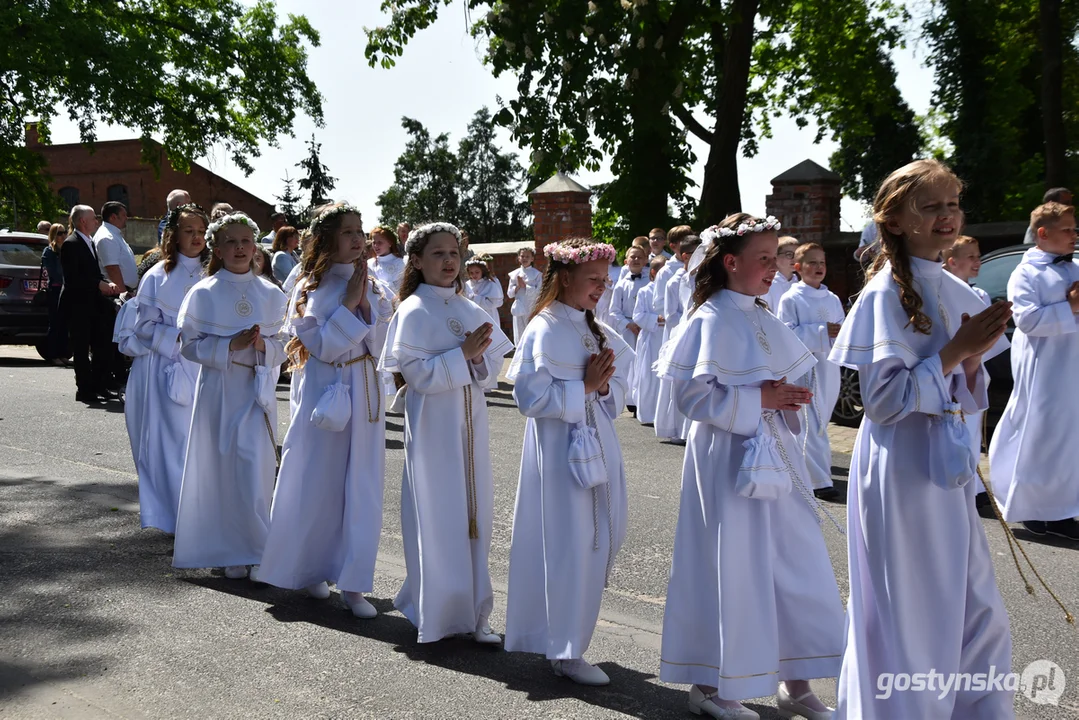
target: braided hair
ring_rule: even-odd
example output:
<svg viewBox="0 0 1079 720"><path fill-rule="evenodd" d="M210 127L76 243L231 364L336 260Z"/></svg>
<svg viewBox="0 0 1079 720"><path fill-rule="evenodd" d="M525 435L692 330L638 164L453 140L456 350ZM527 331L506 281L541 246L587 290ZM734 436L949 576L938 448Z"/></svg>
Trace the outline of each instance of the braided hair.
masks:
<svg viewBox="0 0 1079 720"><path fill-rule="evenodd" d="M923 310L923 299L915 288L909 250L904 236L890 231L887 227L888 220L896 218L905 208L911 207L916 193L932 183L941 180L955 183L958 192L963 188L962 181L944 164L936 160L929 159L915 161L892 172L882 183L876 195L873 206L873 218L878 227L881 249L867 273L867 281L889 264L892 278L898 286L901 305L908 318L908 323L916 332L928 335L931 331L932 321Z"/></svg>

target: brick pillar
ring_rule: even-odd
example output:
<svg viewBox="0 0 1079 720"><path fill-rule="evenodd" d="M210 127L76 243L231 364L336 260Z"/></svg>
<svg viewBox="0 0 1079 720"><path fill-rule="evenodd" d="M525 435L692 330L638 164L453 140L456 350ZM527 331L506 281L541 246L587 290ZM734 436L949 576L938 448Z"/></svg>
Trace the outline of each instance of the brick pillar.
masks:
<svg viewBox="0 0 1079 720"><path fill-rule="evenodd" d="M774 192L766 198L766 211L780 220L783 225L782 234L797 237L800 241L822 243L840 233L841 176L810 160L806 160L771 180Z"/></svg>
<svg viewBox="0 0 1079 720"><path fill-rule="evenodd" d="M592 193L590 189L581 185L564 173L560 172L529 193L534 220L534 231L537 269L542 269L546 264L542 251L547 244L573 237L592 237L592 209L590 200Z"/></svg>

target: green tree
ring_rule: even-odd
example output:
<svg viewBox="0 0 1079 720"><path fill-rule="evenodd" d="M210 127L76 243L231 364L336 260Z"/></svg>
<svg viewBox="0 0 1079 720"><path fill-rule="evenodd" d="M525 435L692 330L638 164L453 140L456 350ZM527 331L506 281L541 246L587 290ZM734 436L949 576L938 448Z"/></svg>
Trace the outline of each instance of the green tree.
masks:
<svg viewBox="0 0 1079 720"><path fill-rule="evenodd" d="M457 157L449 147L449 136L444 133L432 138L429 132L419 121L403 116L402 126L410 136L405 149L394 164L394 184L379 196L376 202L380 209L380 223L391 227L403 221L412 224L433 221L446 221L460 225L460 176Z"/></svg>
<svg viewBox="0 0 1079 720"><path fill-rule="evenodd" d="M922 143L919 133L892 132L911 118L894 85L895 74L885 52L901 40L893 19L899 14L888 0L656 0L511 2L495 1L488 13L473 24L472 33L487 40L486 61L495 74L510 73L518 77L518 96L505 104L494 119L512 129L515 139L533 152L532 173L545 177L558 169L598 169L606 156L615 179L605 193L607 205L633 229L670 225L669 202L684 206L693 181L688 172L695 159L685 137L690 131L709 145L696 221L713 222L740 208L737 155L755 155L759 138L770 136L772 117L790 114L802 125L818 122L817 140L829 134L844 148L859 148L881 130L910 145L895 154L912 157ZM367 57L371 64L390 68L411 38L434 21L440 9L454 0L383 0L382 9L391 15L387 26L368 31ZM857 185L883 173L883 169L862 167ZM478 11L488 5L483 0L463 0L469 9Z"/></svg>
<svg viewBox="0 0 1079 720"><path fill-rule="evenodd" d="M923 28L932 51L929 59L937 81L934 103L941 114L940 130L951 151L944 157L967 183L963 204L971 223L1025 218L1047 187L1064 185L1076 175L1076 158L1079 154L1079 86L1079 53L1075 46L1079 24L1079 6L1054 0L1003 0L939 0L935 16Z"/></svg>
<svg viewBox="0 0 1079 720"><path fill-rule="evenodd" d="M300 227L303 223L302 202L303 198L296 190L294 186L294 180L290 178L286 171L286 176L283 181L285 186L281 195L274 197L279 203L280 211L286 215L288 225L295 227Z"/></svg>
<svg viewBox="0 0 1079 720"><path fill-rule="evenodd" d="M321 143L316 142L314 135L306 144L308 149L308 155L295 165L307 174L297 180L300 189L308 192L310 199L310 208L315 208L331 201L329 193L335 189L337 179L329 175L329 169L320 159Z"/></svg>
<svg viewBox="0 0 1079 720"><path fill-rule="evenodd" d="M78 125L82 142L93 143L98 122L134 127L144 140L143 160L156 166L162 161L149 139L160 138L174 167L181 171L216 146L224 146L235 164L250 173L249 158L259 155L259 145L291 131L298 111L322 123L321 95L307 74L307 46L318 46L320 36L303 16L291 16L280 24L271 0L251 3L231 0L131 0L122 3L97 0L52 0L0 4L0 94L0 193L26 208L48 210L55 207L41 155L24 147L24 122L36 118L42 142L48 142L51 121L62 108Z"/></svg>
<svg viewBox="0 0 1079 720"><path fill-rule="evenodd" d="M472 243L481 243L518 240L523 239L526 231L524 220L529 212L523 187L524 171L514 154L501 152L495 142L495 128L490 111L484 107L477 111L468 126L468 133L459 143L457 159L460 179L460 199L459 220L470 234Z"/></svg>

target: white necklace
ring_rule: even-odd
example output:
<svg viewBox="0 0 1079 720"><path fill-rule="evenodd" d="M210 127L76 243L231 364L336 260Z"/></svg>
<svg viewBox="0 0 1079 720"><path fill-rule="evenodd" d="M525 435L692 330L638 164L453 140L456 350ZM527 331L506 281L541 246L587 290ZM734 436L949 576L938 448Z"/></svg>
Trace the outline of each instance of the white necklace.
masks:
<svg viewBox="0 0 1079 720"><path fill-rule="evenodd" d="M566 306L565 317L580 337L584 347L589 353L596 354L599 350L598 343L594 335L590 332L587 334L581 333L576 322L569 314L568 306Z"/></svg>
<svg viewBox="0 0 1079 720"><path fill-rule="evenodd" d="M754 329L756 340L765 353L770 355L771 351L767 336L761 325L757 319L757 314L759 307L754 300L754 305L752 311L741 310Z"/></svg>
<svg viewBox="0 0 1079 720"><path fill-rule="evenodd" d="M948 336L951 337L950 323L950 319L944 306L942 298L943 280L943 274L938 278L936 290L936 297L938 317L941 321Z"/></svg>
<svg viewBox="0 0 1079 720"><path fill-rule="evenodd" d="M240 295L240 299L235 304L234 308L237 315L242 318L246 318L252 315L253 311L253 305L247 300L245 291L238 288L236 283L232 281L227 281L229 285L234 291Z"/></svg>

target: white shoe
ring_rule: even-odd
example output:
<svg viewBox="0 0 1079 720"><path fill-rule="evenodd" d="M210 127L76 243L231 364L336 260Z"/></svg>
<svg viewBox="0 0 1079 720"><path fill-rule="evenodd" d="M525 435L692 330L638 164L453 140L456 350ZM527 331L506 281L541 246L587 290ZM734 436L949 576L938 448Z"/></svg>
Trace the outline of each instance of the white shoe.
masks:
<svg viewBox="0 0 1079 720"><path fill-rule="evenodd" d="M251 566L250 571L248 577L251 582L259 583L263 582L260 577L260 565Z"/></svg>
<svg viewBox="0 0 1079 720"><path fill-rule="evenodd" d="M230 566L226 567L224 573L227 578L232 579L240 579L248 576L248 566Z"/></svg>
<svg viewBox="0 0 1079 720"><path fill-rule="evenodd" d="M781 717L789 719L798 716L811 720L832 720L834 711L831 707L824 711L813 710L801 702L815 694L810 691L796 699L790 697L785 685L781 683L778 690L777 697L778 712Z"/></svg>
<svg viewBox="0 0 1079 720"><path fill-rule="evenodd" d="M697 715L705 715L718 720L759 720L759 714L740 704L736 706L725 706L717 704L713 699L718 699L716 693L706 694L697 686L693 685L690 690L687 706L690 711Z"/></svg>
<svg viewBox="0 0 1079 720"><path fill-rule="evenodd" d="M472 637L477 643L484 644L497 645L502 643L502 639L500 635L494 633L488 625L484 625L479 629L472 633Z"/></svg>
<svg viewBox="0 0 1079 720"><path fill-rule="evenodd" d="M568 678L579 684L589 686L604 686L610 683L609 677L600 669L581 659L570 659L566 660L552 660L551 665L556 676Z"/></svg>
<svg viewBox="0 0 1079 720"><path fill-rule="evenodd" d="M376 617L378 613L376 608L359 592L342 592L342 596L344 601L355 617L363 619L371 619Z"/></svg>
<svg viewBox="0 0 1079 720"><path fill-rule="evenodd" d="M323 581L306 587L305 590L309 596L315 599L322 600L328 599L330 596L330 591L327 582Z"/></svg>

